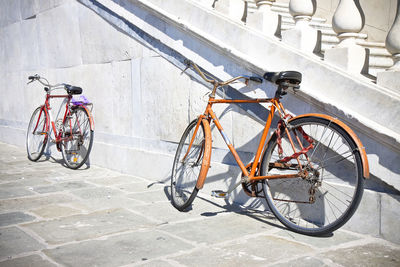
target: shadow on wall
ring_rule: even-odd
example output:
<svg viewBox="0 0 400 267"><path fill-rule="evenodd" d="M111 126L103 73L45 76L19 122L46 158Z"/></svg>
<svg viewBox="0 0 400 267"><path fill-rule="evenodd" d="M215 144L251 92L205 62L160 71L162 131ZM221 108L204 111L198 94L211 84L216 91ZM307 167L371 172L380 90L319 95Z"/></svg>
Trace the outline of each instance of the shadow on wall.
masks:
<svg viewBox="0 0 400 267"><path fill-rule="evenodd" d="M250 72L239 65L228 57L220 54L216 50L185 32L174 27L170 27L163 21L159 18L146 12L138 8L128 0L114 0L114 2L122 6L137 17L150 24L157 30L166 34L174 40L181 42L186 49L193 51L201 57L206 59L218 69L222 66L224 72L231 76L235 76ZM170 48L160 42L134 25L120 17L93 0L92 2L98 7L110 13L111 16L115 16L122 20L138 36L143 40L152 46L157 48L158 51L167 55L182 63L184 59L182 55ZM284 101L289 111L295 114L302 114L312 112L317 112L330 113L334 112L333 108L325 106L316 107L309 104L313 100L298 97L289 96ZM368 137L364 136L360 136L364 144L367 148L367 154L379 154L379 162L386 167L395 173L400 174L400 166L393 168L393 162L384 159L390 158L390 155L382 155L383 152L376 147L370 147L367 145L372 143ZM266 119L267 110L260 105L252 105L239 106L244 110L261 121ZM239 91L229 87L225 94L229 97L244 96ZM264 83L263 89L268 95L272 95L273 86ZM344 117L349 117L345 114L334 114ZM229 156L226 156L225 161L230 162Z"/></svg>

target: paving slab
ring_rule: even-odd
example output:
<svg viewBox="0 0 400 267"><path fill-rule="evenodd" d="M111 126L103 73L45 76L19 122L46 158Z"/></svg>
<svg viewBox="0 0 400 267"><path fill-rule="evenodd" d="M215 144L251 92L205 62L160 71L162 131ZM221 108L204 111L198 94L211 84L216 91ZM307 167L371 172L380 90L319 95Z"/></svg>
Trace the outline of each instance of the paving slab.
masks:
<svg viewBox="0 0 400 267"><path fill-rule="evenodd" d="M110 198L114 196L118 196L122 194L122 192L118 190L108 187L95 187L97 188L84 189L76 190L72 192L71 193L83 199L87 199L104 198Z"/></svg>
<svg viewBox="0 0 400 267"><path fill-rule="evenodd" d="M201 220L190 220L183 222L172 224L163 225L160 229L199 244L202 243L211 244L218 243L229 240L233 240L249 234L256 234L268 231L274 229L272 225L250 218L247 216L237 214L232 212L227 214L220 213L215 216L205 218Z"/></svg>
<svg viewBox="0 0 400 267"><path fill-rule="evenodd" d="M290 241L298 242L309 245L316 248L322 248L339 246L343 244L361 239L359 235L349 232L341 231L336 231L331 235L320 237L309 236L298 234L290 231L284 230L279 231L275 234Z"/></svg>
<svg viewBox="0 0 400 267"><path fill-rule="evenodd" d="M99 240L94 240L68 245L57 247L54 249L44 250L44 253L57 262L66 266L118 266L141 262L174 253L193 248L190 244L161 232L152 230L153 231L142 231L118 235Z"/></svg>
<svg viewBox="0 0 400 267"><path fill-rule="evenodd" d="M26 214L22 212L9 212L11 213L6 213L0 214L0 227L6 226L19 223L31 221L35 219L35 217L28 214Z"/></svg>
<svg viewBox="0 0 400 267"><path fill-rule="evenodd" d="M93 187L93 185L80 181L71 181L69 182L64 182L51 185L34 187L33 186L32 190L38 193L48 193L62 191L67 191L85 188L89 187Z"/></svg>
<svg viewBox="0 0 400 267"><path fill-rule="evenodd" d="M307 257L302 257L292 260L284 262L274 263L269 266L280 267L319 267L332 266L332 261L328 259L323 260L309 256L305 256Z"/></svg>
<svg viewBox="0 0 400 267"><path fill-rule="evenodd" d="M205 218L218 215L219 213L223 213L230 212L229 207L216 205L211 205L207 202L197 198L195 205L189 211L185 212L181 212L174 208L170 202L166 202L148 203L134 206L130 207L130 210L133 210L145 215L145 216L153 218L163 223L168 223L189 220L187 219Z"/></svg>
<svg viewBox="0 0 400 267"><path fill-rule="evenodd" d="M36 196L20 198L8 199L4 200L0 200L0 212L13 211L19 211L28 210L42 206L57 203L61 203L70 202L76 199L70 195L57 193L53 194L44 196Z"/></svg>
<svg viewBox="0 0 400 267"><path fill-rule="evenodd" d="M49 261L42 258L41 256L37 255L29 255L31 256L27 256L8 260L1 262L0 263L0 267L27 267L25 266L34 267L56 267L57 265Z"/></svg>
<svg viewBox="0 0 400 267"><path fill-rule="evenodd" d="M26 179L23 177L19 178L21 179L13 179L12 182L1 183L1 186L2 188L7 187L22 187L29 188L31 191L33 188L33 186L43 186L51 184L51 182L50 182L44 178L32 178Z"/></svg>
<svg viewBox="0 0 400 267"><path fill-rule="evenodd" d="M10 188L6 189L0 189L0 199L6 199L13 198L17 197L34 195L34 193L27 189L18 187L16 187L12 189L14 190L10 190Z"/></svg>
<svg viewBox="0 0 400 267"><path fill-rule="evenodd" d="M16 227L11 227L7 228L0 228L0 260L9 256L17 254L32 251L37 251L43 249L45 246L39 242L23 231Z"/></svg>
<svg viewBox="0 0 400 267"><path fill-rule="evenodd" d="M79 241L119 232L135 229L147 228L152 226L152 223L143 217L123 209L118 209L114 210L105 210L87 214L82 214L65 217L49 221L37 222L22 225L23 227L29 229L45 240L49 244L57 244L75 241Z"/></svg>
<svg viewBox="0 0 400 267"><path fill-rule="evenodd" d="M71 202L72 205L81 209L87 212L92 212L106 209L119 208L130 209L135 206L139 205L143 205L143 202L141 201L128 198L125 196L118 196L120 195L112 196L109 195L106 197L86 199L82 201Z"/></svg>
<svg viewBox="0 0 400 267"><path fill-rule="evenodd" d="M140 192L140 193L148 191L162 190L165 186L165 185L152 182L151 183L144 181L138 181L138 182L126 184L122 184L117 186L118 189L129 192Z"/></svg>
<svg viewBox="0 0 400 267"><path fill-rule="evenodd" d="M82 210L77 209L67 206L56 204L52 204L50 205L42 206L42 207L35 209L34 209L29 212L36 214L41 217L44 218L49 218L49 219L53 218L64 217L77 214L82 212Z"/></svg>
<svg viewBox="0 0 400 267"><path fill-rule="evenodd" d="M266 235L260 235L262 236L251 237L247 239L240 239L226 245L218 245L210 247L206 247L198 249L189 254L180 256L172 259L184 265L191 266L254 266L264 266L284 258L293 257L314 251L311 247L301 244L293 242L288 242L282 238Z"/></svg>
<svg viewBox="0 0 400 267"><path fill-rule="evenodd" d="M288 231L270 212L242 207L223 199L215 199L200 192L190 208L185 212L179 212L170 204L169 181L164 183L142 177L138 177L95 166L77 170L72 170L65 167L59 157L45 157L38 162L32 162L27 159L25 149L0 143L0 189L6 199L0 199L0 266L155 266L297 266L399 266L400 245L381 239L340 229L330 236L320 238L301 235ZM392 215L390 223L396 222L396 214Z"/></svg>
<svg viewBox="0 0 400 267"><path fill-rule="evenodd" d="M146 260L142 262L137 264L138 266L149 267L169 267L176 266L179 264L175 261L169 260Z"/></svg>
<svg viewBox="0 0 400 267"><path fill-rule="evenodd" d="M126 175L121 175L117 176L111 176L98 178L92 179L91 178L90 182L99 185L105 185L103 186L111 185L115 185L126 184L136 182L142 182L145 180L144 179L132 176Z"/></svg>
<svg viewBox="0 0 400 267"><path fill-rule="evenodd" d="M128 194L128 197L133 199L142 201L146 203L166 202L169 201L168 197L164 190L159 190L155 191L151 191L134 193Z"/></svg>
<svg viewBox="0 0 400 267"><path fill-rule="evenodd" d="M400 266L400 247L394 247L384 244L374 243L362 245L334 250L325 253L321 255L325 258L329 258L333 263L339 264L343 266L375 266L396 267Z"/></svg>

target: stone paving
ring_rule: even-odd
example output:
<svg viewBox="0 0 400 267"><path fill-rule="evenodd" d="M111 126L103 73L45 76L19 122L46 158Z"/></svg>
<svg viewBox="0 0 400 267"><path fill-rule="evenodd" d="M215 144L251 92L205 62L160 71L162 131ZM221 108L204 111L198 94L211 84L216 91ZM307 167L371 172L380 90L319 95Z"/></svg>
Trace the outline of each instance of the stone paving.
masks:
<svg viewBox="0 0 400 267"><path fill-rule="evenodd" d="M190 212L180 213L172 207L168 200L169 184L123 174L94 166L81 170L71 170L66 168L59 159L49 158L34 162L29 161L23 148L0 143L0 266L146 266L361 266L400 266L400 246L384 240L343 230L336 231L333 236L320 238L299 235L285 229L277 220L265 213L247 209L199 194Z"/></svg>

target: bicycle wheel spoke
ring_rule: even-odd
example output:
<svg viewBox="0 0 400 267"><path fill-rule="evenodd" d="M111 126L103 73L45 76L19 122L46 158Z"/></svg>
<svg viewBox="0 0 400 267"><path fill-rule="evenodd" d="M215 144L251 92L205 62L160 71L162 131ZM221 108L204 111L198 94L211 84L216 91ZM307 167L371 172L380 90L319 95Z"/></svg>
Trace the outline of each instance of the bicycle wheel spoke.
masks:
<svg viewBox="0 0 400 267"><path fill-rule="evenodd" d="M33 113L27 129L26 146L29 160L36 161L40 158L44 151L45 146L47 142L47 134L46 129L47 117L43 109L39 106Z"/></svg>
<svg viewBox="0 0 400 267"><path fill-rule="evenodd" d="M65 138L62 147L63 156L66 163L69 167L75 169L80 167L86 162L90 152L92 146L93 140L93 132L90 127L90 121L89 116L84 109L79 107L75 109L64 123L63 137Z"/></svg>
<svg viewBox="0 0 400 267"><path fill-rule="evenodd" d="M268 171L274 174L282 174L295 173L306 170L304 177L296 179L276 179L263 183L264 195L271 210L284 225L297 232L313 235L318 235L333 231L342 225L351 217L358 205L362 194L362 183L363 185L361 159L357 148L349 135L341 128L336 126L332 121L321 118L303 117L290 122L291 126L281 137L282 154L278 153L277 136L273 136L266 150L264 161L269 162L262 165L262 175L268 175ZM296 163L282 168L282 165L272 165L278 163L282 157L290 158L290 162ZM291 156L309 146L309 140L303 135L305 134L314 140L314 146L296 156ZM289 131L295 150L290 145L287 135ZM296 166L297 170L292 168L288 166Z"/></svg>
<svg viewBox="0 0 400 267"><path fill-rule="evenodd" d="M182 137L175 156L171 179L171 203L179 210L185 210L192 202L197 193L196 184L202 168L202 163L204 155L205 145L205 135L202 123L197 128L197 120L192 122L191 122L185 131ZM175 193L179 190L179 194Z"/></svg>

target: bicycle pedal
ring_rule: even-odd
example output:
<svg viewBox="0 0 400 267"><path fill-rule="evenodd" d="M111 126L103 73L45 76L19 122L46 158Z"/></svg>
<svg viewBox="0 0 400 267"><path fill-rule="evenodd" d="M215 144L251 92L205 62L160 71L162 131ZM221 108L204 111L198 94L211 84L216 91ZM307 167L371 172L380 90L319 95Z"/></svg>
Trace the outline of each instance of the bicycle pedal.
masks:
<svg viewBox="0 0 400 267"><path fill-rule="evenodd" d="M211 192L211 196L213 197L220 198L224 198L228 196L227 192L220 190L214 190Z"/></svg>

